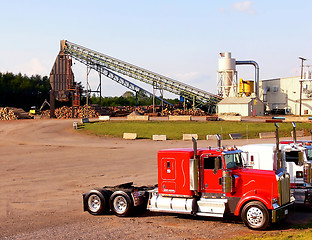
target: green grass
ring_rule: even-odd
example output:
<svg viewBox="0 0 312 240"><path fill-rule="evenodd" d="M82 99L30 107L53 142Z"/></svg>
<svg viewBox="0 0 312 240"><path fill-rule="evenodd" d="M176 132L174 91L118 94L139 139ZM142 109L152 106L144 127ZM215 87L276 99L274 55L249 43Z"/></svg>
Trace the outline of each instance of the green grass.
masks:
<svg viewBox="0 0 312 240"><path fill-rule="evenodd" d="M279 233L265 233L261 235L251 235L244 237L239 237L234 239L237 240L292 240L290 239L297 240L308 240L312 239L312 230L310 229L308 230L301 231L303 230L301 230L287 231Z"/></svg>
<svg viewBox="0 0 312 240"><path fill-rule="evenodd" d="M247 236L241 237L236 237L235 240L293 240L308 240L312 239L312 230L310 227L306 227L297 229L295 226L293 229L292 229L281 231L276 232L276 231L253 234ZM311 226L311 223L307 224L307 225Z"/></svg>
<svg viewBox="0 0 312 240"><path fill-rule="evenodd" d="M100 136L107 136L122 137L124 132L132 133L138 133L138 138L147 139L151 139L153 135L167 135L167 140L181 140L183 134L198 134L199 139L203 140L209 134L220 134L224 140L229 138L229 133L242 133L243 138L259 138L259 132L270 132L275 131L275 127L273 123L235 122L225 122L223 121L215 122L175 121L108 121L106 122L100 122L88 123L80 126L80 131L93 134ZM280 137L289 137L292 130L292 123L279 123L279 131ZM311 123L297 123L297 131L312 128Z"/></svg>
<svg viewBox="0 0 312 240"><path fill-rule="evenodd" d="M290 229L286 230L279 231L263 232L259 232L255 234L251 234L243 237L237 237L233 239L238 240L289 240L291 239L308 240L312 239L312 228L311 230L312 225L312 221L308 222L310 223L304 224L300 224L292 226L291 227Z"/></svg>

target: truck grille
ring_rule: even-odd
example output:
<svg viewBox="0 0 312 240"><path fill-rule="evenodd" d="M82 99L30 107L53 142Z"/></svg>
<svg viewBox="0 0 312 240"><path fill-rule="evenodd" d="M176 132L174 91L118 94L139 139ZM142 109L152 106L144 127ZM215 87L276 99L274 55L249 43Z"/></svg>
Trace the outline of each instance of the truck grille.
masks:
<svg viewBox="0 0 312 240"><path fill-rule="evenodd" d="M283 175L279 177L278 184L279 199L279 205L281 206L285 204L290 202L290 177L288 173L284 173Z"/></svg>

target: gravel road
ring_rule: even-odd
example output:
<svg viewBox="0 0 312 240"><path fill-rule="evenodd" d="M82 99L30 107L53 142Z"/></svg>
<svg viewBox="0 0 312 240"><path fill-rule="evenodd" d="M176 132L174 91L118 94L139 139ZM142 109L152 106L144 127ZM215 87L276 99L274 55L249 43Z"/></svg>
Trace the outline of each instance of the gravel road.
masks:
<svg viewBox="0 0 312 240"><path fill-rule="evenodd" d="M157 151L164 148L185 147L192 147L191 142L181 141L174 141L156 142L149 140L126 140L113 138L84 135L72 129L72 125L75 120L18 120L14 121L0 121L0 239L228 239L238 236L263 233L250 230L239 221L210 218L193 218L189 216L149 213L134 217L120 218L112 215L100 216L93 216L82 210L82 194L92 188L118 184L131 181L138 185L148 185L157 183ZM312 214L308 208L291 214L283 225L274 226L270 231L288 230L293 223L304 223L312 219ZM237 145L246 144L247 140L227 140L222 144L229 145ZM216 141L198 141L198 147L216 146ZM267 139L260 142L274 142L274 139ZM252 143L260 140L248 140L248 143Z"/></svg>

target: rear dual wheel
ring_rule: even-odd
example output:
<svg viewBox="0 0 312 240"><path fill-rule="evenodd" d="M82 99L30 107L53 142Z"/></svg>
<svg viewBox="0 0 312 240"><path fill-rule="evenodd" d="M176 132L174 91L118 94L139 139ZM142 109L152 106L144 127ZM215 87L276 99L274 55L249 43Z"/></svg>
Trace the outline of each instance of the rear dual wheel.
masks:
<svg viewBox="0 0 312 240"><path fill-rule="evenodd" d="M132 200L131 193L120 191L116 191L118 192L113 193L110 198L110 207L114 214L120 217L123 217L130 216L134 207L133 201Z"/></svg>
<svg viewBox="0 0 312 240"><path fill-rule="evenodd" d="M97 215L105 214L109 212L109 206L108 201L109 203L109 197L108 193L104 192L94 191L94 192L87 193L89 194L85 197L85 205L87 210L90 214Z"/></svg>

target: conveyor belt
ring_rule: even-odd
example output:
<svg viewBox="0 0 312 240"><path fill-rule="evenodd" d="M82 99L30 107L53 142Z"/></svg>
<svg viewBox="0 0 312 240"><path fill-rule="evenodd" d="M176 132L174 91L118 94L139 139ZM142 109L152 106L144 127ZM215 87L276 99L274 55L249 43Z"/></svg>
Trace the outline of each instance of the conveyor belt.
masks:
<svg viewBox="0 0 312 240"><path fill-rule="evenodd" d="M89 49L70 42L66 40L63 45L65 53L70 55L75 59L95 69L102 69L110 70L146 83L154 86L154 88L162 89L183 97L193 103L193 105L198 107L205 106L209 108L214 107L222 98L216 95L172 79L150 71L126 62L117 59L109 56Z"/></svg>

